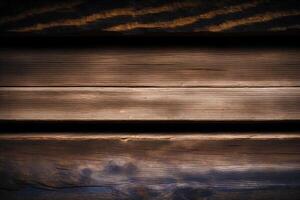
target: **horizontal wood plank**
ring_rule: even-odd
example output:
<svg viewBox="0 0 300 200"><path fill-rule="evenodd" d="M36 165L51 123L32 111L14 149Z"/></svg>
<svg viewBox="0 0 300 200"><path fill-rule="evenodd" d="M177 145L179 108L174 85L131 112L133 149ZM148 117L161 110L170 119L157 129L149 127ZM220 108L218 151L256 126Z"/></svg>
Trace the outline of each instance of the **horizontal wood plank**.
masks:
<svg viewBox="0 0 300 200"><path fill-rule="evenodd" d="M160 199L164 200L173 199L193 199L206 198L215 200L230 199L299 199L300 177L300 139L298 133L255 133L240 134L236 132L231 134L204 134L166 135L162 133L150 135L112 135L59 133L51 134L0 135L0 196L6 199L68 199Z"/></svg>
<svg viewBox="0 0 300 200"><path fill-rule="evenodd" d="M300 89L296 87L284 88L178 88L119 88L75 87L2 87L0 90L0 119L17 120L25 119L30 120L220 120L300 120Z"/></svg>
<svg viewBox="0 0 300 200"><path fill-rule="evenodd" d="M190 48L126 48L116 49L112 48L90 49L45 49L41 50L19 49L20 50L4 49L0 50L0 86L118 86L123 87L127 86L180 87L209 86L224 87L236 87L251 86L255 87L280 86L300 86L300 51L296 49L245 49L241 48L233 49L220 48L216 49Z"/></svg>

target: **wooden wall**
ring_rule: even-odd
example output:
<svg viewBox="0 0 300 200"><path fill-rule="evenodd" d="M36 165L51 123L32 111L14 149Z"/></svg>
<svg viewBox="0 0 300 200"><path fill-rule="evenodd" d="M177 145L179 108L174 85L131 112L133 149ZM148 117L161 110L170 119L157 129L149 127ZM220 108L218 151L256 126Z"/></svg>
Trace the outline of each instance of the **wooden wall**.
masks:
<svg viewBox="0 0 300 200"><path fill-rule="evenodd" d="M118 48L102 47L90 49L51 49L5 48L0 51L1 74L0 103L1 132L0 139L0 195L8 199L223 199L277 199L298 199L300 179L299 148L300 143L299 132L300 105L299 74L300 52L294 48L204 48L200 47L154 48L143 47L135 48L122 47Z"/></svg>
<svg viewBox="0 0 300 200"><path fill-rule="evenodd" d="M90 0L68 1L21 1L0 1L1 16L0 21L0 98L0 199L34 200L51 199L160 199L164 200L225 199L300 199L300 56L298 35L300 10L298 1L259 0L255 1L228 0L220 1L95 1ZM282 45L289 39L294 39L287 45Z"/></svg>

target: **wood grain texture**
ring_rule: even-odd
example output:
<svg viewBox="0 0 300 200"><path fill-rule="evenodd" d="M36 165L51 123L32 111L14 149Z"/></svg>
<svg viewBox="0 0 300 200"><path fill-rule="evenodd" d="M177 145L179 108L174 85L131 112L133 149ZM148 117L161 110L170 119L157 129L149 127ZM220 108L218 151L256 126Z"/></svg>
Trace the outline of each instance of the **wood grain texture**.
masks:
<svg viewBox="0 0 300 200"><path fill-rule="evenodd" d="M171 48L109 48L88 49L45 49L41 50L19 49L4 49L0 50L0 86L119 86L123 86L186 87L194 86L237 87L249 86L258 87L277 86L281 87L286 86L300 86L300 51L296 49L247 49L237 48L233 49L223 48L213 48L209 49L199 48L185 48L183 47Z"/></svg>
<svg viewBox="0 0 300 200"><path fill-rule="evenodd" d="M219 42L225 38L215 38L216 48L207 49L182 47L135 48L53 49L0 49L0 122L6 126L0 126L0 199L66 200L87 199L137 199L182 200L191 199L300 199L300 139L299 128L282 127L277 131L275 122L289 122L295 126L300 120L300 49L282 48L273 49L219 48ZM70 36L69 43L77 42L74 46L99 38L106 39L98 36L118 36L115 44L131 35L149 36L158 35L195 35L188 40L200 44L206 38L202 35L242 35L246 33L274 35L299 31L300 4L298 0L275 1L271 0L201 0L167 1L67 0L51 0L37 1L5 0L0 2L0 37L18 42L29 38L26 47L33 41L39 41L46 46L54 40L56 45ZM122 123L137 122L154 122L186 122L176 127L183 127L194 121L194 128L190 127L191 132L178 130L165 132L158 129L169 124L159 123L156 133L137 125L126 130L124 125L109 132L108 128ZM76 134L69 129L73 122L74 127ZM81 41L84 36L95 36ZM214 122L202 129L209 121ZM263 128L262 123L271 122ZM254 44L263 42L263 37ZM52 130L46 128L55 124ZM19 126L8 128L10 124ZM54 39L50 36L63 36ZM114 37L105 43L110 44ZM158 39L153 37L149 43ZM230 41L222 45L231 45ZM95 125L94 129L86 127ZM128 44L136 38L132 37ZM219 128L210 128L215 125Z"/></svg>
<svg viewBox="0 0 300 200"><path fill-rule="evenodd" d="M105 1L85 0L71 1L67 0L61 1L56 0L48 1L26 1L26 3L20 0L5 0L0 3L0 8L2 16L0 19L0 29L1 33L19 33L40 34L45 35L54 34L59 35L69 33L77 33L94 32L98 33L115 32L123 34L139 34L168 32L169 34L186 32L190 33L195 32L243 32L247 31L256 32L273 32L280 31L299 30L300 5L298 0L274 1L276 0L217 0L207 1L203 0L165 1L154 0L148 1L140 1L130 0L121 2L116 0Z"/></svg>
<svg viewBox="0 0 300 200"><path fill-rule="evenodd" d="M14 119L62 120L273 120L298 120L300 117L300 88L294 88L121 88L73 87L2 87L0 90L0 119Z"/></svg>
<svg viewBox="0 0 300 200"><path fill-rule="evenodd" d="M299 199L300 175L300 141L299 134L279 133L275 134L269 133L253 133L244 134L220 134L166 135L162 133L151 135L106 135L72 134L4 135L0 135L0 196L6 199L116 199L160 199L164 200L173 199L179 200L192 199Z"/></svg>

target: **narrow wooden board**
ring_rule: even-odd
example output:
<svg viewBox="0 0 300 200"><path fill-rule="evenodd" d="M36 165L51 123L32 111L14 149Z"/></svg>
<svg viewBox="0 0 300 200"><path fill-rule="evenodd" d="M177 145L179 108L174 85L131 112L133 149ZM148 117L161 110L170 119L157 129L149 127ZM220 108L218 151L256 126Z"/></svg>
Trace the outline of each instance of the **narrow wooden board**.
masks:
<svg viewBox="0 0 300 200"><path fill-rule="evenodd" d="M97 134L91 135L85 133L81 134L52 134L0 135L0 196L6 199L65 199L160 199L164 200L175 199L246 199L299 199L300 177L300 139L298 133L257 133L253 132L245 134L209 134L177 135L158 133L147 135L101 135Z"/></svg>
<svg viewBox="0 0 300 200"><path fill-rule="evenodd" d="M202 48L185 48L181 47L167 48L121 48L117 49L104 47L100 49L38 49L34 50L26 49L4 49L0 50L0 86L123 86L148 86L161 87L208 86L225 87L261 86L265 87L270 86L300 86L300 51L296 49L249 49L237 48L235 49L217 48L206 49Z"/></svg>
<svg viewBox="0 0 300 200"><path fill-rule="evenodd" d="M119 88L73 87L4 87L0 89L0 119L17 120L25 119L26 120L220 120L300 120L300 88L192 88Z"/></svg>

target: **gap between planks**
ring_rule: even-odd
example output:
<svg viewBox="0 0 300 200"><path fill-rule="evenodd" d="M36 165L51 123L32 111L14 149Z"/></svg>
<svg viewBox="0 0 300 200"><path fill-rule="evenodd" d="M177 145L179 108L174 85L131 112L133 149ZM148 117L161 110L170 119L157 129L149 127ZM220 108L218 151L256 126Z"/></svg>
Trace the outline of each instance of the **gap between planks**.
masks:
<svg viewBox="0 0 300 200"><path fill-rule="evenodd" d="M133 134L127 133L121 134L110 132L103 133L99 134L95 133L71 133L73 132L65 133L60 133L56 132L52 133L44 133L28 133L24 134L20 133L16 134L14 133L4 134L6 133L0 134L0 140L56 140L63 141L68 140L72 141L91 140L119 140L125 142L130 141L151 140L168 140L172 141L181 140L236 140L275 140L296 139L296 140L300 139L300 134L296 133L285 132L277 133L268 132L260 133L239 133L235 132L231 133L201 133L169 134L171 133L166 134L163 132L158 132L150 134Z"/></svg>

